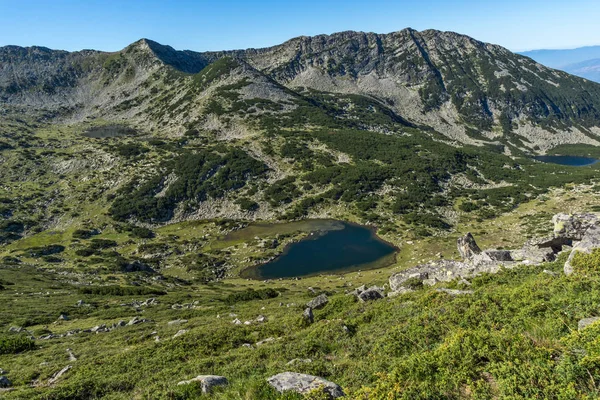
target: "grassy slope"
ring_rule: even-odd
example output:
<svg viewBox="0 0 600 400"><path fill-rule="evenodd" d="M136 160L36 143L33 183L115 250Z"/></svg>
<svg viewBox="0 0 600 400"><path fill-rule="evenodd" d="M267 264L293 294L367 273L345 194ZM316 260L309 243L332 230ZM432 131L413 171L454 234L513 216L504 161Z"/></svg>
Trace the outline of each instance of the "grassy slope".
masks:
<svg viewBox="0 0 600 400"><path fill-rule="evenodd" d="M18 388L4 395L8 398L87 398L95 396L110 398L196 398L195 389L184 389L175 383L200 374L212 373L226 375L233 384L218 394L216 398L279 398L264 382L264 378L287 369L323 376L341 384L352 398L369 395L374 399L393 392L395 397L532 398L554 397L552 393L563 393L566 399L595 393L590 375L598 380L600 371L588 365L595 355L594 349L586 358L573 350L594 341L575 332L577 319L595 315L600 297L597 278L555 277L540 272L545 269L561 272L561 262L537 267L523 267L496 275L473 279L473 296L453 297L427 289L396 298L361 305L343 292L361 284L383 284L392 271L415 263L401 256L396 267L337 276L267 283L234 279L212 284L171 287L167 295L156 296L160 304L136 310L120 304L153 296L108 296L79 294L77 288L66 283L67 277L25 266L2 268L1 280L13 283L0 292L0 301L8 306L2 317L1 326L25 325L38 336L48 330L56 333L129 319L136 315L154 321L105 333L80 335L37 342L38 349L17 354L0 355L0 363ZM464 230L486 229L475 236L484 244L503 245L509 231L523 237L540 227L535 222L529 230L523 219L548 224L546 216L560 209L590 210L595 204L584 205L591 193L571 190L554 193L551 200L530 202L500 219L486 222L482 227L477 221L465 221ZM306 290L309 286L332 295L328 307L315 312L317 321L308 327L301 320L302 304L314 296ZM452 239L431 238L413 243L411 255L430 259L439 249L448 257L454 255ZM229 293L269 287L282 290L276 299L239 302L231 306L223 301ZM56 372L68 364L74 367L54 387L42 385ZM269 320L263 324L233 326L232 311L244 322L263 314ZM167 232L177 231L180 236L193 235L198 224L171 225ZM270 337L280 339L252 350L240 346ZM196 310L172 310L171 304L198 301ZM286 363L295 358L311 358L313 363L290 366ZM166 322L180 318L190 320L182 326L168 326ZM70 315L71 321L54 322L62 312ZM79 360L69 362L66 348L71 348ZM184 336L171 339L179 329L189 329ZM81 299L91 306L78 308L74 304ZM39 388L28 388L30 382L38 382Z"/></svg>

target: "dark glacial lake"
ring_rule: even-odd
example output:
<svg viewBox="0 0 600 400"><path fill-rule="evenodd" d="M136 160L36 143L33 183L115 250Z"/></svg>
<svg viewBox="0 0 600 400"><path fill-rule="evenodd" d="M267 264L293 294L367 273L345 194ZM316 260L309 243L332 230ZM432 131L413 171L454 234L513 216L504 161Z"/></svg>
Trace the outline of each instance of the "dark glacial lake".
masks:
<svg viewBox="0 0 600 400"><path fill-rule="evenodd" d="M570 166L588 166L596 163L600 160L593 158L588 157L572 156L537 156L533 158L537 160L546 163L551 163Z"/></svg>
<svg viewBox="0 0 600 400"><path fill-rule="evenodd" d="M286 246L283 253L268 263L248 268L241 273L243 277L258 279L269 279L299 277L321 274L331 274L385 267L395 262L396 248L378 237L371 229L355 224L339 221L324 220L322 221L311 221L296 223L300 227L310 232L308 236L300 241ZM285 226L286 224L272 224Z"/></svg>

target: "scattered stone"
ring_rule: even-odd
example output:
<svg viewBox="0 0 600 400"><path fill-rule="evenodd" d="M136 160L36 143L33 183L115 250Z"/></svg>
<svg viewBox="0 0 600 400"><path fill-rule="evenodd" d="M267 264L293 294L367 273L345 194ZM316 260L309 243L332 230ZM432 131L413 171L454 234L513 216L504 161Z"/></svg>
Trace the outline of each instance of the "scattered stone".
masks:
<svg viewBox="0 0 600 400"><path fill-rule="evenodd" d="M52 378L50 378L48 382L49 384L53 384L59 380L59 378L72 368L72 367L73 366L69 365L67 366L53 375Z"/></svg>
<svg viewBox="0 0 600 400"><path fill-rule="evenodd" d="M184 319L176 319L178 320L169 321L167 324L170 326L184 324L188 322L188 320Z"/></svg>
<svg viewBox="0 0 600 400"><path fill-rule="evenodd" d="M316 292L314 288L310 287L309 287L306 289L310 292L314 294L316 294Z"/></svg>
<svg viewBox="0 0 600 400"><path fill-rule="evenodd" d="M600 320L600 317L592 317L588 318L585 318L578 321L578 330L581 330L596 322Z"/></svg>
<svg viewBox="0 0 600 400"><path fill-rule="evenodd" d="M176 338L183 335L189 331L184 329L183 330L179 330L173 337L174 338Z"/></svg>
<svg viewBox="0 0 600 400"><path fill-rule="evenodd" d="M21 327L16 327L14 326L9 328L9 332L16 333L21 333L24 329Z"/></svg>
<svg viewBox="0 0 600 400"><path fill-rule="evenodd" d="M69 320L69 317L67 315L63 314L61 314L58 319L58 320L67 321Z"/></svg>
<svg viewBox="0 0 600 400"><path fill-rule="evenodd" d="M76 304L77 307L80 307L84 305L85 304L83 300L78 300Z"/></svg>
<svg viewBox="0 0 600 400"><path fill-rule="evenodd" d="M238 319L237 318L233 320L232 323L236 325L239 325L243 323Z"/></svg>
<svg viewBox="0 0 600 400"><path fill-rule="evenodd" d="M69 347L66 351L69 357L69 361L77 361L77 359L76 357L70 348Z"/></svg>
<svg viewBox="0 0 600 400"><path fill-rule="evenodd" d="M329 397L333 399L344 396L344 393L339 385L316 376L291 372L284 372L267 378L267 382L279 392L282 393L286 391L293 391L304 395L321 388Z"/></svg>
<svg viewBox="0 0 600 400"><path fill-rule="evenodd" d="M263 323L267 321L266 317L263 315L259 315L256 319L255 321L259 323Z"/></svg>
<svg viewBox="0 0 600 400"><path fill-rule="evenodd" d="M12 386L12 382L5 376L0 376L0 388L8 388Z"/></svg>
<svg viewBox="0 0 600 400"><path fill-rule="evenodd" d="M313 309L309 307L305 309L303 313L303 318L312 324L314 321L314 315L312 310Z"/></svg>
<svg viewBox="0 0 600 400"><path fill-rule="evenodd" d="M225 377L221 376L211 375L201 375L189 380L179 382L178 385L185 385L190 384L194 382L199 382L201 385L201 389L203 394L209 394L212 390L213 387L218 386L224 386L228 385L228 381Z"/></svg>
<svg viewBox="0 0 600 400"><path fill-rule="evenodd" d="M374 287L372 287L359 293L357 297L362 302L372 301L375 300L382 299L385 297L383 292L380 288Z"/></svg>
<svg viewBox="0 0 600 400"><path fill-rule="evenodd" d="M306 306L311 308L314 309L320 309L324 307L329 302L328 297L324 294L322 294L316 297L306 304Z"/></svg>
<svg viewBox="0 0 600 400"><path fill-rule="evenodd" d="M139 318L137 316L135 317L134 317L126 324L130 326L135 325L146 321Z"/></svg>
<svg viewBox="0 0 600 400"><path fill-rule="evenodd" d="M105 324L101 324L103 325L96 326L90 329L92 330L89 330L93 333L103 332L107 331L106 326Z"/></svg>
<svg viewBox="0 0 600 400"><path fill-rule="evenodd" d="M249 348L249 349L253 349L253 348L252 344L248 343L244 343L243 345L242 343L242 347Z"/></svg>
<svg viewBox="0 0 600 400"><path fill-rule="evenodd" d="M546 274L554 277L558 276L559 275L555 272L548 270L544 269L543 272L544 273Z"/></svg>

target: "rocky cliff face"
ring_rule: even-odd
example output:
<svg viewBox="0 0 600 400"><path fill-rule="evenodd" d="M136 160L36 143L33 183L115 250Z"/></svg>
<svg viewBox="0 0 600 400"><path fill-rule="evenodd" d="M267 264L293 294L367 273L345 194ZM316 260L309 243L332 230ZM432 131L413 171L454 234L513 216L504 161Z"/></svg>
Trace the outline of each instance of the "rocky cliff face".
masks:
<svg viewBox="0 0 600 400"><path fill-rule="evenodd" d="M245 79L271 82L271 88L285 88L297 92L308 89L324 92L368 96L412 123L428 126L461 143L476 144L495 141L501 138L518 147L542 152L563 143L584 143L600 145L600 85L543 66L526 57L517 55L499 46L484 43L456 33L431 30L421 32L407 29L384 35L351 31L312 37L299 37L272 48L203 53L175 50L144 38L117 53L85 51L71 53L36 47L28 48L9 46L0 49L0 98L3 103L61 110L63 116L80 120L90 117L147 121L149 113L159 120L153 106L165 92L173 92L170 105L177 103L180 112L171 128L190 122L187 110L200 107L213 90L212 85L194 86L195 77L213 63L226 57L237 60L253 72ZM264 88L257 98L269 97Z"/></svg>

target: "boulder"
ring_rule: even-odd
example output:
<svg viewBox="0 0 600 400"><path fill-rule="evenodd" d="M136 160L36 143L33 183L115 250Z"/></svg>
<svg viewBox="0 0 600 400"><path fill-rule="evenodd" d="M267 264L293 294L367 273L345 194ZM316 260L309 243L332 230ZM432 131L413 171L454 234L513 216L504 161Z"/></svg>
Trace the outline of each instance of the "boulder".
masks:
<svg viewBox="0 0 600 400"><path fill-rule="evenodd" d="M578 330L581 330L596 322L600 320L600 317L592 317L588 318L585 318L578 321Z"/></svg>
<svg viewBox="0 0 600 400"><path fill-rule="evenodd" d="M598 223L598 217L594 214L586 213L588 214L570 214L560 213L553 216L552 221L554 225L554 236L556 237L567 238L576 241L582 240L587 230L592 226Z"/></svg>
<svg viewBox="0 0 600 400"><path fill-rule="evenodd" d="M373 287L361 292L357 297L362 302L371 301L381 299L385 297L383 291L379 288Z"/></svg>
<svg viewBox="0 0 600 400"><path fill-rule="evenodd" d="M564 266L564 272L567 276L574 272L573 269L572 262L575 255L579 252L589 254L594 250L600 248L600 224L593 226L589 228L583 237L582 240L575 245L566 262Z"/></svg>
<svg viewBox="0 0 600 400"><path fill-rule="evenodd" d="M312 310L313 309L309 307L305 309L303 313L303 318L309 322L309 323L313 323L314 321L314 315Z"/></svg>
<svg viewBox="0 0 600 400"><path fill-rule="evenodd" d="M279 392L292 391L305 395L316 390L321 390L329 396L327 397L334 399L345 395L340 386L334 383L319 377L306 374L291 372L284 372L267 378L267 382Z"/></svg>
<svg viewBox="0 0 600 400"><path fill-rule="evenodd" d="M199 382L201 386L202 393L207 394L211 392L214 387L219 386L224 386L228 385L228 381L225 377L221 376L211 375L200 375L192 379L179 382L178 381L178 385L185 385L190 384L195 382Z"/></svg>
<svg viewBox="0 0 600 400"><path fill-rule="evenodd" d="M469 231L467 234L457 239L457 246L459 253L464 260L470 260L473 256L481 253L481 250L477 244L474 238Z"/></svg>
<svg viewBox="0 0 600 400"><path fill-rule="evenodd" d="M329 302L328 297L324 294L322 294L316 297L306 304L306 308L307 307L314 309L320 309L324 307Z"/></svg>
<svg viewBox="0 0 600 400"><path fill-rule="evenodd" d="M0 376L0 388L8 388L12 386L12 382L6 377L4 376Z"/></svg>

